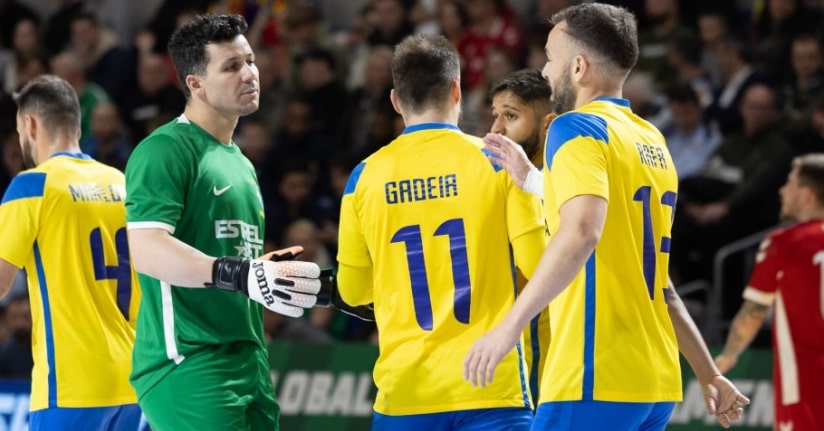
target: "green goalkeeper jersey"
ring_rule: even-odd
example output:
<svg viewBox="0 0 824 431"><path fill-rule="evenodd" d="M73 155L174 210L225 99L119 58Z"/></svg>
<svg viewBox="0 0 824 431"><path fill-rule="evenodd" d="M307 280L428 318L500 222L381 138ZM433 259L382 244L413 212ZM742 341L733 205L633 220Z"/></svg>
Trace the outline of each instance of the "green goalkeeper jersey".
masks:
<svg viewBox="0 0 824 431"><path fill-rule="evenodd" d="M262 255L264 216L263 203L253 166L236 145L225 145L182 115L158 129L140 143L130 157L126 170L126 190L127 225L129 230L155 228L167 230L176 238L210 256L237 256L253 258ZM131 380L138 394L154 386L159 379L197 350L212 345L246 341L265 347L262 322L262 307L241 294L221 290L179 287L140 273L139 280L144 294L139 310Z"/></svg>

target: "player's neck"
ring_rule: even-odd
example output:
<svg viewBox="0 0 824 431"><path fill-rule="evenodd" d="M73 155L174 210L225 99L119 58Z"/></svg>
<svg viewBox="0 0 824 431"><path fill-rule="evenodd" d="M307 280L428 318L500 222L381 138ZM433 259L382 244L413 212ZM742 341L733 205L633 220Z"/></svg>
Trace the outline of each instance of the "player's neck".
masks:
<svg viewBox="0 0 824 431"><path fill-rule="evenodd" d="M67 136L56 136L50 137L44 140L45 144L40 144L41 151L38 151L39 159L35 161L37 165L44 162L53 156L54 154L63 152L72 153L82 153L78 142L76 139L72 139Z"/></svg>
<svg viewBox="0 0 824 431"><path fill-rule="evenodd" d="M439 110L431 109L419 113L409 114L404 116L404 122L407 127L427 123L443 123L457 126L458 122L458 117L457 113L449 112L443 112Z"/></svg>
<svg viewBox="0 0 824 431"><path fill-rule="evenodd" d="M576 100L576 109L589 103L599 97L622 98L622 90L621 86L611 86L601 85L603 86L583 87L579 87Z"/></svg>
<svg viewBox="0 0 824 431"><path fill-rule="evenodd" d="M217 111L207 106L195 106L190 102L186 107L183 114L192 122L204 130L221 143L228 145L232 142L232 137L236 126L238 122L238 116L233 116L227 117L219 114Z"/></svg>
<svg viewBox="0 0 824 431"><path fill-rule="evenodd" d="M799 213L795 219L797 223L804 223L816 220L824 220L824 207L816 206L799 211Z"/></svg>

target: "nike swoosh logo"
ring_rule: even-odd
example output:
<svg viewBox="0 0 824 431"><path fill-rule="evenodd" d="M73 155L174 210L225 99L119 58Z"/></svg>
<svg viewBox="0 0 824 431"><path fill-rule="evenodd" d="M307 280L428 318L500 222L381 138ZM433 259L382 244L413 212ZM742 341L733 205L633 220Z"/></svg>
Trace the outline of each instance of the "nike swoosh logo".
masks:
<svg viewBox="0 0 824 431"><path fill-rule="evenodd" d="M219 189L215 186L217 185L213 186L213 192L215 196L219 196L226 192L228 189L232 187L232 183L227 186Z"/></svg>

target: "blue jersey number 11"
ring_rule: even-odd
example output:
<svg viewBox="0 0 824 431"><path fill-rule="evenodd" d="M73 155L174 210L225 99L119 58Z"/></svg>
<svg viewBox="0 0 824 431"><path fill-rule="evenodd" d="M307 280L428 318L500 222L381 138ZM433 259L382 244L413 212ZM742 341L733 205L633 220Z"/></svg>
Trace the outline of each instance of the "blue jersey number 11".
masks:
<svg viewBox="0 0 824 431"><path fill-rule="evenodd" d="M90 234L90 242L95 278L97 280L117 280L116 295L116 303L121 313L128 322L129 318L129 305L131 301L131 293L132 289L131 280L131 270L126 228L120 228L115 234L115 243L117 255L117 265L108 267L105 263L104 248L100 228L94 228Z"/></svg>
<svg viewBox="0 0 824 431"><path fill-rule="evenodd" d="M422 329L431 331L433 327L433 318L430 294L424 255L423 242L420 225L411 225L400 228L393 236L390 242L395 243L401 242L405 243L407 260L410 277L414 308L417 322ZM448 220L441 224L434 232L434 236L448 236L450 243L450 250L454 289L454 316L461 323L468 324L470 315L470 299L471 293L464 224L462 218Z"/></svg>

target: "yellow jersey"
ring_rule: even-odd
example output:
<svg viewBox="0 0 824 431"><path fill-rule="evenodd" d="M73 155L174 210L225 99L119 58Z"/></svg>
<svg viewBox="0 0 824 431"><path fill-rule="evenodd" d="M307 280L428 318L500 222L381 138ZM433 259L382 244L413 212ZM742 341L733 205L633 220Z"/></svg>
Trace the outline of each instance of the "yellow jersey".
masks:
<svg viewBox="0 0 824 431"><path fill-rule="evenodd" d="M541 402L585 400L631 402L680 401L681 385L677 342L663 293L668 284L668 267L671 229L677 193L677 175L662 134L653 126L633 113L626 99L599 98L581 107L557 117L549 129L545 151L544 178L544 208L551 232L555 232L559 223L559 208L571 198L582 195L600 196L608 202L602 237L581 271L569 286L551 302L549 314L552 336L541 384Z"/></svg>
<svg viewBox="0 0 824 431"><path fill-rule="evenodd" d="M340 283L341 297L352 305L374 303L380 351L373 373L378 390L374 410L384 415L406 415L500 407L532 407L521 343L504 357L497 369L494 382L485 388L476 388L462 378L463 359L473 343L502 320L518 295L515 280L516 267L530 277L547 241L538 198L517 188L505 171L494 168L482 151L482 141L446 124L430 123L407 127L401 136L363 161L352 173L342 198L338 259L341 265L365 269L373 275L373 285Z"/></svg>
<svg viewBox="0 0 824 431"><path fill-rule="evenodd" d="M0 258L27 271L33 324L32 343L34 362L30 407L32 411L57 407L100 407L136 403L136 397L128 379L131 368L131 357L140 292L136 275L130 263L126 232L125 187L124 175L116 169L94 161L85 154L58 153L37 167L20 173L10 184L0 205Z"/></svg>

